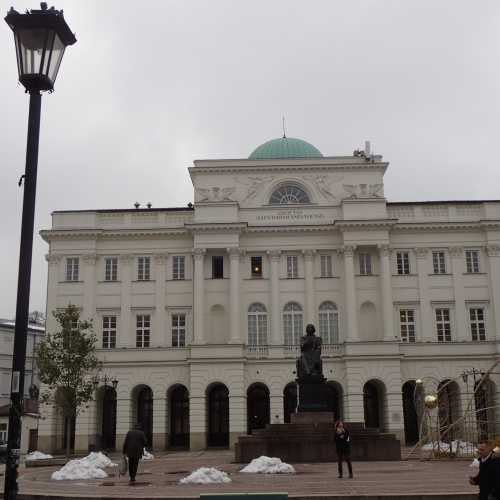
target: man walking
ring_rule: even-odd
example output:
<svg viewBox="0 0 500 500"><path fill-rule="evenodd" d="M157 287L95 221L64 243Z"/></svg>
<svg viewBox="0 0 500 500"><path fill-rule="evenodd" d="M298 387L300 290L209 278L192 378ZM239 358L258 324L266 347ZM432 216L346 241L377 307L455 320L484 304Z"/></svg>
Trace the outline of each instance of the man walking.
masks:
<svg viewBox="0 0 500 500"><path fill-rule="evenodd" d="M135 483L135 478L137 471L139 461L143 455L144 449L147 443L145 434L142 430L142 426L139 422L132 430L128 431L127 435L126 435L123 447L123 455L127 457L128 461L129 475L131 484Z"/></svg>
<svg viewBox="0 0 500 500"><path fill-rule="evenodd" d="M483 440L479 442L477 450L479 455L480 466L478 475L470 479L470 483L479 486L479 500L500 500L500 458L493 453L494 443L489 440Z"/></svg>

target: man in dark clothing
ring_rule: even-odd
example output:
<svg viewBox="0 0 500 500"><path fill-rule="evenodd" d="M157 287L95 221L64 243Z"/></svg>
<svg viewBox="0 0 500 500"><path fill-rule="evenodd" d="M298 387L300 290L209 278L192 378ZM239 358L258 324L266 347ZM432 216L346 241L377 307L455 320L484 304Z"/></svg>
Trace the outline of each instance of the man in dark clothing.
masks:
<svg viewBox="0 0 500 500"><path fill-rule="evenodd" d="M141 424L136 424L135 428L127 432L123 447L123 455L127 456L130 480L131 483L134 483L139 461L143 455L144 449L147 443L145 435L141 428Z"/></svg>
<svg viewBox="0 0 500 500"><path fill-rule="evenodd" d="M478 450L480 465L478 475L470 479L470 483L479 486L479 500L500 500L500 458L493 453L494 443L488 440L481 440L478 446Z"/></svg>
<svg viewBox="0 0 500 500"><path fill-rule="evenodd" d="M349 478L353 478L352 465L350 459L350 440L349 431L344 426L343 422L339 420L335 425L335 435L334 437L338 459L338 477L341 478L343 477L343 463L344 459L348 464Z"/></svg>

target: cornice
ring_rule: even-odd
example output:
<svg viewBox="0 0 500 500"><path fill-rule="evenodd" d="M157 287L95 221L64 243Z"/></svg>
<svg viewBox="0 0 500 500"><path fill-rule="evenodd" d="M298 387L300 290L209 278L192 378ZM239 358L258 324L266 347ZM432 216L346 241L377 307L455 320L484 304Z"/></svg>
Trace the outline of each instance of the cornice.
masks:
<svg viewBox="0 0 500 500"><path fill-rule="evenodd" d="M460 222L441 222L437 221L435 222L430 222L400 223L394 226L393 230L396 231L457 231L470 230L481 231L485 229L480 222L472 222L468 221Z"/></svg>
<svg viewBox="0 0 500 500"><path fill-rule="evenodd" d="M129 239L140 238L153 238L167 236L188 234L188 231L184 228L152 228L146 229L100 230L85 230L79 229L57 230L44 230L40 231L41 237L47 242L58 240L70 240L93 239L118 239L125 238Z"/></svg>
<svg viewBox="0 0 500 500"><path fill-rule="evenodd" d="M331 232L336 230L332 224L327 225L311 225L307 226L299 225L269 226L251 226L246 229L246 233L273 233L310 232Z"/></svg>
<svg viewBox="0 0 500 500"><path fill-rule="evenodd" d="M186 230L191 233L198 233L202 232L209 233L218 233L222 232L227 233L239 233L244 232L247 228L247 223L242 223L238 222L232 223L210 223L186 223L185 226Z"/></svg>
<svg viewBox="0 0 500 500"><path fill-rule="evenodd" d="M366 220L338 220L334 222L334 227L342 232L349 230L357 229L372 230L385 229L390 230L397 225L397 219L376 219L370 220Z"/></svg>

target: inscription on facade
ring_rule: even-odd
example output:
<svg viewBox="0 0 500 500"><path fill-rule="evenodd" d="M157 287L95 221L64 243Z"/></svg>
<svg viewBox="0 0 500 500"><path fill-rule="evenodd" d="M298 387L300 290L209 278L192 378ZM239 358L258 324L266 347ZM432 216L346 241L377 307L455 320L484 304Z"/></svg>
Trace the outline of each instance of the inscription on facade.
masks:
<svg viewBox="0 0 500 500"><path fill-rule="evenodd" d="M277 211L273 213L268 214L258 215L256 218L257 221L269 221L278 222L303 221L312 222L310 221L326 222L325 214L319 213L307 213L300 209L291 209L284 211Z"/></svg>

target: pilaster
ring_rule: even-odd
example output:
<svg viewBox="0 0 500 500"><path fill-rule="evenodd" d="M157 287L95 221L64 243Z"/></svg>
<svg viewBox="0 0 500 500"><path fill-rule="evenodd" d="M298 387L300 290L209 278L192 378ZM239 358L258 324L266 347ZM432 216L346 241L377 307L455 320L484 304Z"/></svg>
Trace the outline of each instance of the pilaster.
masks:
<svg viewBox="0 0 500 500"><path fill-rule="evenodd" d="M491 323L494 324L495 337L497 341L500 341L500 278L499 280L500 272L500 244L490 244L486 247L489 263L489 284L491 292L492 302L492 308L494 319Z"/></svg>
<svg viewBox="0 0 500 500"><path fill-rule="evenodd" d="M308 249L303 251L304 261L305 265L304 267L306 298L305 296L306 310L306 324L312 323L312 324L316 323L315 318L316 317L315 310L314 276L314 260L316 252L317 251Z"/></svg>
<svg viewBox="0 0 500 500"><path fill-rule="evenodd" d="M456 340L461 341L466 341L468 336L466 315L465 298L463 277L464 265L464 251L462 247L458 246L449 247L449 252L451 257L455 303L456 333Z"/></svg>
<svg viewBox="0 0 500 500"><path fill-rule="evenodd" d="M390 249L388 245L379 245L380 269L382 301L384 332L383 339L385 341L395 341L393 317L393 304L391 279L390 256Z"/></svg>
<svg viewBox="0 0 500 500"><path fill-rule="evenodd" d="M230 297L229 295L230 317L230 336L229 343L241 343L240 324L240 291L241 287L240 278L240 249L235 247L226 249L229 255L230 265L230 284L229 289Z"/></svg>
<svg viewBox="0 0 500 500"><path fill-rule="evenodd" d="M194 322L194 327L193 344L205 344L204 321L205 306L204 295L204 262L206 250L202 248L197 248L193 250L194 266L194 292L193 296Z"/></svg>
<svg viewBox="0 0 500 500"><path fill-rule="evenodd" d="M117 347L134 347L135 343L132 336L132 332L134 327L133 320L131 316L131 284L133 268L134 255L129 254L125 255L120 255L121 294L121 308L119 329L117 343Z"/></svg>
<svg viewBox="0 0 500 500"><path fill-rule="evenodd" d="M82 319L88 320L92 320L95 315L96 275L96 268L97 254L86 254L82 258L84 265L83 303L83 308Z"/></svg>
<svg viewBox="0 0 500 500"><path fill-rule="evenodd" d="M154 255L155 271L155 317L153 332L152 330L153 336L151 340L151 347L166 345L167 330L166 321L166 265L168 258L168 253L164 253Z"/></svg>
<svg viewBox="0 0 500 500"><path fill-rule="evenodd" d="M357 301L354 274L354 257L355 245L346 245L342 248L342 252L344 259L345 287L345 296L347 316L347 341L358 341L359 339L357 308Z"/></svg>
<svg viewBox="0 0 500 500"><path fill-rule="evenodd" d="M48 264L47 289L46 319L47 323L47 331L51 331L54 319L53 320L52 312L57 308L57 291L59 279L61 256L52 254L47 254L45 257Z"/></svg>
<svg viewBox="0 0 500 500"><path fill-rule="evenodd" d="M416 340L426 341L429 342L435 340L434 334L432 310L429 299L428 286L428 258L429 252L428 248L418 247L414 249L417 260L418 286L419 290L420 312L420 327L417 326L419 336Z"/></svg>
<svg viewBox="0 0 500 500"><path fill-rule="evenodd" d="M281 258L281 251L277 250L270 250L268 254L270 262L270 288L271 320L271 345L279 345L283 343L282 338L280 324L280 296L279 266Z"/></svg>

